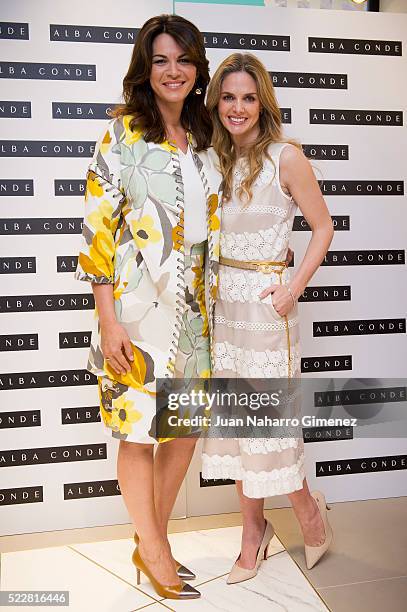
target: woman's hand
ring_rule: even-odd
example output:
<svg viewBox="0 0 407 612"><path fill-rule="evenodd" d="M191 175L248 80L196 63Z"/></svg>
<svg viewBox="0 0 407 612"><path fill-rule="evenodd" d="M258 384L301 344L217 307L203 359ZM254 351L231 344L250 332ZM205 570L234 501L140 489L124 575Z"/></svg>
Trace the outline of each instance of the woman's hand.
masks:
<svg viewBox="0 0 407 612"><path fill-rule="evenodd" d="M115 371L120 374L124 374L131 371L131 363L133 360L133 352L131 342L127 333L123 326L116 321L112 321L107 324L101 324L101 349L104 357Z"/></svg>
<svg viewBox="0 0 407 612"><path fill-rule="evenodd" d="M272 285L263 291L260 295L260 299L265 299L268 295L272 294L272 303L274 308L278 314L282 317L286 315L293 309L294 305L293 299L289 291L285 285Z"/></svg>

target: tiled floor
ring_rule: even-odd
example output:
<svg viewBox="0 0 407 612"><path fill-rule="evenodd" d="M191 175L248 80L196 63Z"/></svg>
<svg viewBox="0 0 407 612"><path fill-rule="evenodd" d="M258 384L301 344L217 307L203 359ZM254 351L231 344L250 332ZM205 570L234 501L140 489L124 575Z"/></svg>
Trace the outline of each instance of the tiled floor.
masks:
<svg viewBox="0 0 407 612"><path fill-rule="evenodd" d="M336 503L328 514L334 533L334 539L330 550L322 561L309 571L305 567L303 553L303 541L295 518L291 509L276 509L269 512L276 531L290 555L333 612L407 612L407 497L382 499Z"/></svg>
<svg viewBox="0 0 407 612"><path fill-rule="evenodd" d="M171 534L170 539L174 556L193 569L198 577L192 584L202 592L202 599L185 602L163 600L157 596L144 576L140 585L136 586L134 567L130 560L134 545L131 539L124 539L5 553L2 556L1 590L20 590L41 589L70 591L70 612L127 612L147 608L153 612L166 609L196 611L240 611L251 609L258 611L287 610L298 612L323 612L328 610L295 563L288 554L277 537L273 538L272 556L263 564L257 577L240 585L226 585L225 578L240 548L240 529L238 526ZM53 611L57 607L46 607Z"/></svg>
<svg viewBox="0 0 407 612"><path fill-rule="evenodd" d="M170 539L174 556L196 571L198 578L191 583L202 592L201 599L185 602L159 599L145 578L137 588L135 580L135 571L130 559L134 545L131 538L131 526L104 528L104 537L95 533L100 528L59 533L58 539L43 534L42 542L38 539L41 534L0 538L1 549L9 550L1 555L1 590L70 590L70 612L128 612L143 609L153 612L168 609L174 610L238 612L245 610L256 612L323 612L405 612L407 608L407 531L404 526L407 513L407 497L334 504L329 516L334 532L333 547L322 561L309 571L304 567L303 542L292 509L285 508L266 511L280 538L273 537L272 556L263 564L257 577L237 585L227 585L225 579L240 547L240 515L232 514L172 521ZM39 610L33 607L24 607L28 610ZM46 607L51 610L64 608Z"/></svg>

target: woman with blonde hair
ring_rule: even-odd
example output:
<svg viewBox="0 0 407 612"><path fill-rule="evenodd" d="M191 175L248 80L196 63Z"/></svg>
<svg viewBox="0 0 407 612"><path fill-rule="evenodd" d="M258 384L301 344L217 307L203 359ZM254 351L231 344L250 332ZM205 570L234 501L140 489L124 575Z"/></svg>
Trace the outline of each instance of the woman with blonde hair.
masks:
<svg viewBox="0 0 407 612"><path fill-rule="evenodd" d="M223 178L223 196L219 267L218 295L215 308L213 350L214 354L213 376L220 378L299 378L301 369L297 301L323 260L333 237L332 221L310 164L298 144L283 138L280 112L270 77L264 65L253 55L235 53L222 62L213 76L208 89L207 105L214 127L212 143L219 160L219 169ZM302 529L307 567L311 568L328 548L332 539L332 530L327 519L325 497L320 491L309 491L305 475L303 438L297 437L240 438L205 438L203 453L203 477L212 479L235 478L243 517L243 527L241 552L228 578L228 583L240 582L255 576L262 559L267 559L267 548L274 532L272 525L263 517L264 497L287 494ZM285 261L297 205L310 226L312 235L303 259L292 277Z"/></svg>

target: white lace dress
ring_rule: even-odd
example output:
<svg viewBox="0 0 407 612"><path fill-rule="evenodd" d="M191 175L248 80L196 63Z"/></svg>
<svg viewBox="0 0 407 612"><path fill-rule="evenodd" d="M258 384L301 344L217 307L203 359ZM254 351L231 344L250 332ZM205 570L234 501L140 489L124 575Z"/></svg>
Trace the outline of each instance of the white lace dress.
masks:
<svg viewBox="0 0 407 612"><path fill-rule="evenodd" d="M213 376L219 378L275 378L300 376L300 353L298 315L297 306L290 311L285 321L272 307L272 295L261 301L258 295L270 285L281 283L278 273L264 274L259 271L241 269L220 265L218 294L215 311ZM235 194L223 205L220 244L220 255L226 258L243 261L266 260L285 261L297 203L282 191L279 180L279 156L285 144L277 143L270 146L269 151L273 161L266 160L259 176L254 184L252 201L244 207ZM204 438L202 476L207 479L241 479L246 497L259 498L288 493L303 488L304 470L304 446L302 436L281 438ZM243 167L238 164L235 173L234 191L242 177ZM285 267L280 279L283 284L290 282L290 271Z"/></svg>

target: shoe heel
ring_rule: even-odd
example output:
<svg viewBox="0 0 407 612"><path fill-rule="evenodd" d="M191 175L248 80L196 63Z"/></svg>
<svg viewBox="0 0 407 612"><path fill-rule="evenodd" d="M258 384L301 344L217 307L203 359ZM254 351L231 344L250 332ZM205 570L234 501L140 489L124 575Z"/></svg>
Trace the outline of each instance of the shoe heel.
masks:
<svg viewBox="0 0 407 612"><path fill-rule="evenodd" d="M136 570L136 581L137 585L140 585L141 581L141 572L137 567Z"/></svg>
<svg viewBox="0 0 407 612"><path fill-rule="evenodd" d="M330 510L331 506L327 504L324 495L318 491L312 491L311 495L319 507L321 518L324 524L325 534L325 539L322 545L316 546L310 546L304 544L304 548L306 564L307 569L312 569L322 556L325 554L332 542L333 536L332 528L328 522L326 510Z"/></svg>
<svg viewBox="0 0 407 612"><path fill-rule="evenodd" d="M250 579L257 575L259 566L263 560L267 560L270 541L274 535L274 529L269 521L265 520L266 525L262 540L259 547L254 568L250 569L242 568L235 563L227 579L227 584L233 584L245 581ZM238 560L240 558L239 554Z"/></svg>

